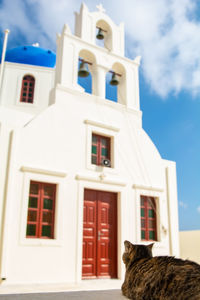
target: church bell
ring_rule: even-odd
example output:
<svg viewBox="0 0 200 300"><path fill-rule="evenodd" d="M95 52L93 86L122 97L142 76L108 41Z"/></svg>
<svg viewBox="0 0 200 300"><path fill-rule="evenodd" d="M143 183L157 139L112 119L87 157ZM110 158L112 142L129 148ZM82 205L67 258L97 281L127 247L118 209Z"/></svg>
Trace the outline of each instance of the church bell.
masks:
<svg viewBox="0 0 200 300"><path fill-rule="evenodd" d="M98 32L96 36L97 39L102 40L104 39L104 34L102 29L100 28L98 28Z"/></svg>
<svg viewBox="0 0 200 300"><path fill-rule="evenodd" d="M87 69L86 64L86 62L82 61L79 68L78 75L80 77L84 77L82 78L87 77L88 77L90 73L89 72Z"/></svg>
<svg viewBox="0 0 200 300"><path fill-rule="evenodd" d="M119 79L118 81L116 73L113 73L112 76L112 78L110 82L110 85L115 86L117 86L119 83Z"/></svg>

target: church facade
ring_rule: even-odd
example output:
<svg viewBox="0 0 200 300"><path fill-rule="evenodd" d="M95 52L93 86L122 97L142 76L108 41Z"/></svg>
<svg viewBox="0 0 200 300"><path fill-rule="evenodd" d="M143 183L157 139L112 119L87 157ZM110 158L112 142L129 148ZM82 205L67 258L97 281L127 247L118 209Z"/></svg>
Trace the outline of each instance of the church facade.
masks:
<svg viewBox="0 0 200 300"><path fill-rule="evenodd" d="M179 255L176 171L175 162L162 159L157 149L142 127L142 113L140 109L138 68L140 64L140 57L130 60L124 56L124 31L123 24L117 26L105 13L101 5L96 12L90 12L83 3L79 12L75 16L75 35L72 34L69 27L65 25L61 34L57 36L57 44L56 67L54 53L35 46L25 46L7 51L3 72L0 99L0 157L1 163L0 186L0 222L1 226L0 267L1 284L60 283L75 283L94 278L124 278L124 268L121 257L124 250L123 240L129 240L133 243L154 243L154 255ZM106 77L109 73L117 96L117 101L111 101L106 98ZM78 81L78 73L83 79L89 72L91 79L91 93L87 93ZM96 31L104 44L99 46L96 42Z"/></svg>

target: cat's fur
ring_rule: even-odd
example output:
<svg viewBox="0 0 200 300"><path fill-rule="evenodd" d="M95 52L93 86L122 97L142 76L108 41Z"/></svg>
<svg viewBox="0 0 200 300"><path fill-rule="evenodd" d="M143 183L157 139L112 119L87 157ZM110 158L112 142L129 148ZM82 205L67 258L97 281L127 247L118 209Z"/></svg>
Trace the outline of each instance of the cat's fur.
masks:
<svg viewBox="0 0 200 300"><path fill-rule="evenodd" d="M200 300L200 265L194 262L187 260L178 259L168 256L162 256L152 257L152 248L153 244L147 246L143 245L133 245L128 241L124 241L125 251L122 258L126 268L125 279L122 288L122 294L126 296L130 299L139 300Z"/></svg>

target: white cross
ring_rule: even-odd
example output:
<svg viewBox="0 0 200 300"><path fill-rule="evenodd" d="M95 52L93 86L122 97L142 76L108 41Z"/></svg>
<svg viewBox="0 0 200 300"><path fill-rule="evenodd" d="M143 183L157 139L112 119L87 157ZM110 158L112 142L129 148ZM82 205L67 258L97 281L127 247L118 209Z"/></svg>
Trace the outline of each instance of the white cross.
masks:
<svg viewBox="0 0 200 300"><path fill-rule="evenodd" d="M100 4L96 6L99 11L99 12L104 13L105 13L105 9L103 7L101 3Z"/></svg>

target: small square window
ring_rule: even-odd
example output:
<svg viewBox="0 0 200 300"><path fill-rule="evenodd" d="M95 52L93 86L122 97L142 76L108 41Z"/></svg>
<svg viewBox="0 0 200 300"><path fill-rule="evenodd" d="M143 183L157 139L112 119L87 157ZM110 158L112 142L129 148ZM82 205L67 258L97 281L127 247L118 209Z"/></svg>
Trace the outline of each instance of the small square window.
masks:
<svg viewBox="0 0 200 300"><path fill-rule="evenodd" d="M49 225L43 225L42 228L42 237L46 237L51 238L51 226Z"/></svg>
<svg viewBox="0 0 200 300"><path fill-rule="evenodd" d="M37 211L31 210L29 210L28 215L28 221L31 222L35 222L37 218Z"/></svg>
<svg viewBox="0 0 200 300"><path fill-rule="evenodd" d="M52 210L53 204L53 200L51 199L44 199L43 206L44 209L48 209Z"/></svg>
<svg viewBox="0 0 200 300"><path fill-rule="evenodd" d="M36 233L36 225L28 224L27 225L27 234L26 232L27 236L31 237L35 237Z"/></svg>
<svg viewBox="0 0 200 300"><path fill-rule="evenodd" d="M37 208L38 206L38 198L34 197L29 197L29 208Z"/></svg>
<svg viewBox="0 0 200 300"><path fill-rule="evenodd" d="M110 161L111 155L110 151L111 147L111 139L108 137L103 136L94 134L92 134L92 139L91 154L91 160L92 164L98 165L102 165L103 164L103 160L105 160L105 159ZM110 167L110 163L108 166Z"/></svg>
<svg viewBox="0 0 200 300"><path fill-rule="evenodd" d="M92 154L97 154L97 146L93 145L92 146Z"/></svg>

